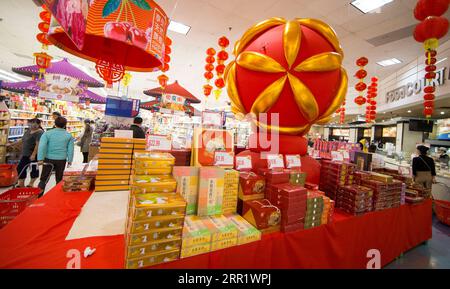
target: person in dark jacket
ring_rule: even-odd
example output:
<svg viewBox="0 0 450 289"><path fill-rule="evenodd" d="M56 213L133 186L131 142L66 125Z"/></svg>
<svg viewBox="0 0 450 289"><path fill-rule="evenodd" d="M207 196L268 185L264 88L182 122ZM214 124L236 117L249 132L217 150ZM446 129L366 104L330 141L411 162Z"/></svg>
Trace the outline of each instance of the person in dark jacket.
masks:
<svg viewBox="0 0 450 289"><path fill-rule="evenodd" d="M141 126L142 126L143 120L141 117L135 117L134 120L134 124L130 126L130 130L134 131L133 132L133 138L141 139L145 139L146 137L145 133Z"/></svg>
<svg viewBox="0 0 450 289"><path fill-rule="evenodd" d="M436 176L435 163L433 159L427 155L429 148L425 146L421 145L417 147L419 156L414 158L412 164L413 177L415 182L422 185L426 189L431 190L433 183L436 183L435 176Z"/></svg>

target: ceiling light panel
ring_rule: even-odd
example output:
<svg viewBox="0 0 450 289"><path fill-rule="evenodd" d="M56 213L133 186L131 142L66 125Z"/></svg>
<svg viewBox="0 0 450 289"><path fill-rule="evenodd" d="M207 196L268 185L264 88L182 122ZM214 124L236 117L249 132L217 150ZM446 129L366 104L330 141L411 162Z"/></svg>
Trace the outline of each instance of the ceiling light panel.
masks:
<svg viewBox="0 0 450 289"><path fill-rule="evenodd" d="M352 1L351 4L353 6L362 12L366 14L387 4L393 2L393 0L355 0L357 1Z"/></svg>

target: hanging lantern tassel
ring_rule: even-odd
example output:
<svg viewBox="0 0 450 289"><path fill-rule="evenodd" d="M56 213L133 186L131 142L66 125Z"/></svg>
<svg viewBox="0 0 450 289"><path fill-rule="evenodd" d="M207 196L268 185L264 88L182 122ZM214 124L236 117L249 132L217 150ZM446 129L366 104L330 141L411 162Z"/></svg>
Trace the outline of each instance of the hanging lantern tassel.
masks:
<svg viewBox="0 0 450 289"><path fill-rule="evenodd" d="M124 76L125 72L124 67L121 65L112 63L108 61L99 59L96 63L95 67L98 74L106 83L106 87L108 88L112 88L114 82L118 82L121 81Z"/></svg>
<svg viewBox="0 0 450 289"><path fill-rule="evenodd" d="M38 53L34 53L33 55L35 58L36 65L38 66L39 70L39 79L41 79L45 73L46 69L50 67L53 57L44 52L40 52Z"/></svg>

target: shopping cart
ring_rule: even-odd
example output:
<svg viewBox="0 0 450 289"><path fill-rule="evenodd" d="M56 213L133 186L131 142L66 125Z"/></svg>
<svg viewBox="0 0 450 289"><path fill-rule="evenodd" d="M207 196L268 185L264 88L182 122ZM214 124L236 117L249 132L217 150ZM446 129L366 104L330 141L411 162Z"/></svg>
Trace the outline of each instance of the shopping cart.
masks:
<svg viewBox="0 0 450 289"><path fill-rule="evenodd" d="M448 200L444 200L442 195L438 197L439 199L436 198L436 196L433 196L433 209L435 214L439 221L449 226L450 226L450 203L449 199L450 195L450 189L446 184L442 183L438 183L438 185L444 186L446 194L445 198Z"/></svg>
<svg viewBox="0 0 450 289"><path fill-rule="evenodd" d="M7 191L0 195L0 229L2 228L17 216L27 207L33 203L38 197L42 190L38 188L30 188L26 187L22 188L14 188L17 183L17 178L16 181L13 185L13 188ZM22 170L19 175L26 171L29 166L37 164L31 162L29 165L25 166ZM44 162L43 166L47 165L51 166L53 171L53 164L45 163ZM51 175L50 173L46 181L47 184Z"/></svg>

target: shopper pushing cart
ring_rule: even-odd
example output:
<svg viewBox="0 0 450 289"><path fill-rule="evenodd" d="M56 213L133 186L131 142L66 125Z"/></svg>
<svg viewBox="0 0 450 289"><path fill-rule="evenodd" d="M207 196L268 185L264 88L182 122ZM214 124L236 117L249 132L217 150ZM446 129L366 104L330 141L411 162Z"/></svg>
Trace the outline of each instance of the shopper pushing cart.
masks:
<svg viewBox="0 0 450 289"><path fill-rule="evenodd" d="M40 140L38 151L38 158L39 164L47 163L52 164L55 171L56 184L62 180L66 164L70 166L73 160L74 150L74 139L70 133L66 131L67 120L63 117L57 117L55 120L55 128L44 133ZM38 188L42 190L39 196L40 197L44 194L47 180L52 171L51 166L45 166L43 167Z"/></svg>

